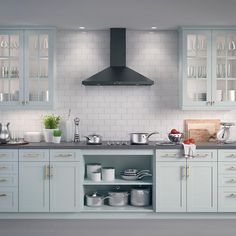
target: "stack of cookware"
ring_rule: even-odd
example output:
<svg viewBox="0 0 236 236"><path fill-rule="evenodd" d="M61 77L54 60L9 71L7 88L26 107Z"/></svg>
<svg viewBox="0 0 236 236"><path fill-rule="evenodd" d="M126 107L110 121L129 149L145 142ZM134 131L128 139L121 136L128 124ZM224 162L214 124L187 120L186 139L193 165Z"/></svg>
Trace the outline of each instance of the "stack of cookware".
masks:
<svg viewBox="0 0 236 236"><path fill-rule="evenodd" d="M129 203L129 194L130 196L130 205L140 207L148 206L150 205L151 197L151 192L150 188L144 187L135 187L131 189L130 194L128 191L122 190L118 187L114 189L109 191L107 196L105 196L97 192L93 192L86 194L85 199L86 197L86 205L92 207L100 207L104 205L104 202L107 198L108 202L108 205L115 207L124 207L128 205Z"/></svg>
<svg viewBox="0 0 236 236"><path fill-rule="evenodd" d="M122 172L121 173L121 177L126 180L139 180L145 177L149 177L153 175L151 174L150 170L145 170L131 169L127 169Z"/></svg>

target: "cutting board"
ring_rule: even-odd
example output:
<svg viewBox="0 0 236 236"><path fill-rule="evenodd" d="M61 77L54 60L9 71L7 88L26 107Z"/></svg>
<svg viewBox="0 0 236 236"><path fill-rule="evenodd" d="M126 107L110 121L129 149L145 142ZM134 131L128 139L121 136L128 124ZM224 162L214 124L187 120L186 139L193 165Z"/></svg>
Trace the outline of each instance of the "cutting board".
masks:
<svg viewBox="0 0 236 236"><path fill-rule="evenodd" d="M198 120L200 119L189 119L185 120L185 139L192 138L196 140L196 142L201 142L216 141L216 135L220 128L220 120L218 119Z"/></svg>

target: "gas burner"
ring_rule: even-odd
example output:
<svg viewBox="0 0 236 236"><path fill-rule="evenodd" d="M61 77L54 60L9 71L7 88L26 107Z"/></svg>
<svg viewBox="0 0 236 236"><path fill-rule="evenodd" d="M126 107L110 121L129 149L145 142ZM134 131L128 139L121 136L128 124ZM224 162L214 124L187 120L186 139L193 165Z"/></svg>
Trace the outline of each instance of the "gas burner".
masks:
<svg viewBox="0 0 236 236"><path fill-rule="evenodd" d="M110 146L117 145L121 146L124 145L129 145L131 144L127 141L107 141L107 145L112 145Z"/></svg>

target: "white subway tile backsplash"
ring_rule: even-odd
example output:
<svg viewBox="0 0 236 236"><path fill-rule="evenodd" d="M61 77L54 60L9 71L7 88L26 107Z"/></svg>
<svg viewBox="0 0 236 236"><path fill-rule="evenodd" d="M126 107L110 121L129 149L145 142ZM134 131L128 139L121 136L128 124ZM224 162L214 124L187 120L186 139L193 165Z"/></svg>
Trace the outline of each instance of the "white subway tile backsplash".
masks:
<svg viewBox="0 0 236 236"><path fill-rule="evenodd" d="M109 60L110 56L109 51L109 31L91 31L84 33L76 31L62 31L57 32L57 76L55 84L56 92L56 98L55 109L52 111L32 111L28 110L6 111L0 111L0 121L11 121L11 130L24 131L42 130L42 116L48 113L60 114L66 116L70 107L73 116L79 116L81 120L80 125L81 136L95 132L101 134L104 140L112 139L113 140L124 139L128 140L130 132L146 132L159 131L160 134L152 137L152 141L158 138L165 138L170 129L174 127L183 131L183 120L189 118L218 118L228 121L234 121L236 117L236 111L181 111L178 107L179 94L178 85L178 38L177 31L159 31L152 33L145 31L127 31L127 65L133 69L155 81L154 86L148 87L98 87L86 87L81 85L82 80L109 66ZM236 128L233 128L233 135L236 139Z"/></svg>

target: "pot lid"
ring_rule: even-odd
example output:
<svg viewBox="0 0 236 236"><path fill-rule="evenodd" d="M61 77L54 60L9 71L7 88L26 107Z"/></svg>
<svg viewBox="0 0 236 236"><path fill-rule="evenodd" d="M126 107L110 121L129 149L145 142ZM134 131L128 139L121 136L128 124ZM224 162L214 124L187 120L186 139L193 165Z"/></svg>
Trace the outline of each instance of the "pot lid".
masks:
<svg viewBox="0 0 236 236"><path fill-rule="evenodd" d="M102 195L97 192L92 192L87 194L86 195L86 196L94 198L99 197L103 197L103 195Z"/></svg>

